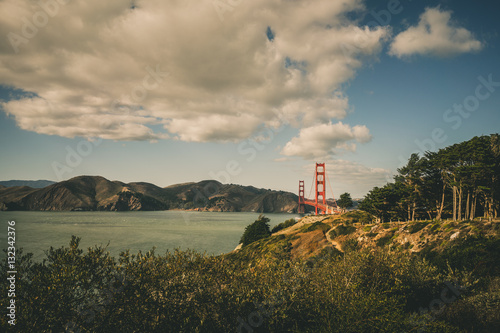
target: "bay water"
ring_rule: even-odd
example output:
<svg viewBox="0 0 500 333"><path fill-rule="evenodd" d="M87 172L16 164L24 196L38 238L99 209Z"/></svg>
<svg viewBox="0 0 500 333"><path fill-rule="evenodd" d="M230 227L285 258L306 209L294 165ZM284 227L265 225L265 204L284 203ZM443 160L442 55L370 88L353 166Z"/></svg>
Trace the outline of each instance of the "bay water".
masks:
<svg viewBox="0 0 500 333"><path fill-rule="evenodd" d="M34 254L34 260L39 261L46 257L45 251L52 247L68 246L72 235L82 238L79 247L85 250L96 245L106 246L111 255L118 257L119 253L128 249L134 254L140 250L144 253L156 246L155 253L163 254L168 250L172 251L177 248L183 250L189 249L216 255L232 251L238 244L245 227L250 224L258 218L259 213L199 212L189 211L115 212L34 212L17 211L13 212L0 212L0 248L5 250L8 246L8 221L15 221L15 247ZM295 214L265 214L270 220L270 228L284 221L299 216ZM2 258L6 255L2 253Z"/></svg>

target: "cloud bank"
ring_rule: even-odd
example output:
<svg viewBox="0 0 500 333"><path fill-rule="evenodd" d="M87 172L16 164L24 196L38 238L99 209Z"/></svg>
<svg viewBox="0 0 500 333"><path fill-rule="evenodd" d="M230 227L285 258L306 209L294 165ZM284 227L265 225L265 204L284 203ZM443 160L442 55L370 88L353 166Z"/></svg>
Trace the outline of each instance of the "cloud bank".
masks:
<svg viewBox="0 0 500 333"><path fill-rule="evenodd" d="M458 55L463 53L476 52L482 49L483 46L481 42L475 39L471 32L454 24L451 19L451 11L444 11L439 8L427 8L424 13L420 16L420 20L417 26L411 27L397 35L391 44L389 54L399 57L399 58L414 55L428 55L438 57L449 57Z"/></svg>
<svg viewBox="0 0 500 333"><path fill-rule="evenodd" d="M385 26L372 29L360 27L345 14L365 10L361 0L313 0L303 1L269 0L239 1L151 0L147 1L97 0L79 1L45 0L38 2L23 0L0 1L0 12L7 13L0 20L0 51L0 84L35 94L20 99L4 102L1 106L6 113L14 118L20 128L42 134L66 137L98 137L114 140L155 140L168 138L196 142L236 141L247 138L263 127L278 126L285 122L302 129L300 135L289 143L283 151L286 155L304 155L305 138L323 127L327 132L323 138L313 136L313 140L329 150L325 143L334 144L335 149L353 149L352 145L343 147L349 141L365 142L369 134L366 127L330 123L332 119L344 119L349 101L341 90L341 85L351 79L366 60L376 58L390 32ZM345 45L358 40L363 40L363 47L346 53ZM316 156L320 152L314 151L306 154Z"/></svg>
<svg viewBox="0 0 500 333"><path fill-rule="evenodd" d="M356 142L363 143L369 142L372 138L367 127L358 125L352 127L346 124L341 122L334 124L321 124L301 129L299 135L288 142L282 150L282 154L288 156L299 156L308 159L326 158L330 155L335 155L342 151L355 151L356 147Z"/></svg>

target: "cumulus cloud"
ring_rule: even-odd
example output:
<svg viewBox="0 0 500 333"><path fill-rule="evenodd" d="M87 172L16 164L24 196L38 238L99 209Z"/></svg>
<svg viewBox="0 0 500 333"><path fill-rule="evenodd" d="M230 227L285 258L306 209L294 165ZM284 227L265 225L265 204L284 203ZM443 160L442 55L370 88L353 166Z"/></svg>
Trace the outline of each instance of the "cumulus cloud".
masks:
<svg viewBox="0 0 500 333"><path fill-rule="evenodd" d="M309 159L325 158L343 151L355 151L356 147L356 142L365 143L371 141L371 136L367 127L358 125L351 127L350 125L341 123L335 123L321 124L301 129L298 136L293 138L285 145L281 152L284 156L297 156Z"/></svg>
<svg viewBox="0 0 500 333"><path fill-rule="evenodd" d="M389 54L399 57L411 56L416 54L440 57L449 57L464 53L475 52L481 50L483 46L481 42L475 39L471 32L454 24L451 19L452 12L442 10L439 8L427 8L424 13L420 16L420 20L417 26L411 27L397 35L391 44Z"/></svg>
<svg viewBox="0 0 500 333"><path fill-rule="evenodd" d="M1 106L23 129L49 135L95 137L117 140L152 140L170 138L187 141L236 141L250 136L264 126L277 126L284 121L297 127L327 124L333 119L343 119L348 109L348 101L341 91L341 85L352 78L367 58L376 57L389 33L386 27L370 28L357 26L347 13L365 10L361 0L313 0L303 1L271 0L237 1L154 0L129 2L121 0L94 0L66 2L54 0L6 0L0 2L0 11L7 14L0 19L0 34L8 37L0 39L0 84L33 93L23 98L4 102ZM359 40L360 46L346 50L345 46Z"/></svg>
<svg viewBox="0 0 500 333"><path fill-rule="evenodd" d="M382 168L372 168L356 162L344 160L330 160L326 162L328 166L328 171L332 178L342 180L343 183L351 185L360 183L370 189L375 186L379 186L384 185L387 181L392 179L392 175L390 171Z"/></svg>

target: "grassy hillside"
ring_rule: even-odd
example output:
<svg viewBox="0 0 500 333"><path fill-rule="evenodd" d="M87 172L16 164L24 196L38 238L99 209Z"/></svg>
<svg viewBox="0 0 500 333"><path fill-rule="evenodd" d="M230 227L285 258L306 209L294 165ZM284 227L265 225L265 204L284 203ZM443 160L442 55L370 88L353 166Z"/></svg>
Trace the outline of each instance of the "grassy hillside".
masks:
<svg viewBox="0 0 500 333"><path fill-rule="evenodd" d="M487 222L478 220L457 222L445 221L428 221L408 222L372 223L376 219L366 212L354 211L339 215L311 216L305 217L292 225L273 234L270 239L264 240L268 243L281 240L284 236L291 241L290 254L292 258L306 259L317 254L321 250L329 248L342 252L354 249L358 250L365 249L386 249L390 251L400 251L422 255L429 255L446 252L448 248L477 239L486 239L498 237L500 230L500 221ZM255 252L254 248L247 251ZM314 241L308 240L314 237Z"/></svg>
<svg viewBox="0 0 500 333"><path fill-rule="evenodd" d="M498 332L500 328L500 275L500 241L498 235L498 222L480 224L476 221L456 224L441 223L371 224L369 215L351 213L341 216L307 217L296 223L287 220L284 227L268 237L249 244L238 251L219 256L209 256L190 251L176 251L158 255L153 252L133 254L126 252L113 259L103 247L79 249L79 239L73 238L68 247L48 250L44 263L33 263L28 255L18 253L18 278L16 283L17 329L24 332L57 332L61 331L104 332L400 332ZM6 273L0 271L0 288L7 288ZM8 326L5 315L0 321L2 329ZM0 306L6 308L7 300L2 296Z"/></svg>

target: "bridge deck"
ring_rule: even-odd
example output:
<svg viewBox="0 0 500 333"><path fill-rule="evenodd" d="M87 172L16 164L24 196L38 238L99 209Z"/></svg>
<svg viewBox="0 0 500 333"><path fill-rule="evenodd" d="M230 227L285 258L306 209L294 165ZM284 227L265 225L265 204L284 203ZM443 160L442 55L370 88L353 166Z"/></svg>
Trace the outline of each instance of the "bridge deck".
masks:
<svg viewBox="0 0 500 333"><path fill-rule="evenodd" d="M322 211L326 214L332 214L338 211L339 210L335 207L327 205L329 204L317 203L316 205L316 202L312 200L306 199L304 199L303 204L308 205L314 207L316 207Z"/></svg>

